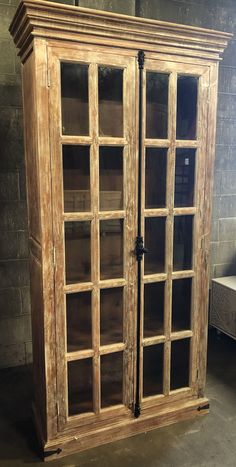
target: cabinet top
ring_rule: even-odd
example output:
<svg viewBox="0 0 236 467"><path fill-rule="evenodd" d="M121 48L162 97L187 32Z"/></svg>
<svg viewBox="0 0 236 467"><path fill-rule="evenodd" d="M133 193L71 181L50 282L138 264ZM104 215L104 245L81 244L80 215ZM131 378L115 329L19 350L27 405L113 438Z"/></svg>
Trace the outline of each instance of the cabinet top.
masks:
<svg viewBox="0 0 236 467"><path fill-rule="evenodd" d="M117 47L132 50L142 49L146 51L187 56L212 60L219 60L232 34L213 30L143 18L74 6L40 0L24 0L19 5L9 28L10 32L19 51L19 55L23 58L34 37L86 43L101 46Z"/></svg>

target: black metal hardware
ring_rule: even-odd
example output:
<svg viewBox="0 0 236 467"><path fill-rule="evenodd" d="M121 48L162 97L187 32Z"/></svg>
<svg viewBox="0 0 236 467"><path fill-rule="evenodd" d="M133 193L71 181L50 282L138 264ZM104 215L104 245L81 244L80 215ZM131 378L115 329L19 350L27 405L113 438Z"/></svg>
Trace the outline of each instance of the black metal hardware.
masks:
<svg viewBox="0 0 236 467"><path fill-rule="evenodd" d="M207 410L210 408L210 404L209 403L202 406L199 406L197 409L198 411Z"/></svg>
<svg viewBox="0 0 236 467"><path fill-rule="evenodd" d="M59 448L56 450L47 451L43 453L43 457L46 458L56 454L59 455L62 451L63 450Z"/></svg>
<svg viewBox="0 0 236 467"><path fill-rule="evenodd" d="M143 254L148 253L148 249L144 247L143 237L141 236L137 236L136 239L136 246L135 250L137 261L141 261L143 256Z"/></svg>
<svg viewBox="0 0 236 467"><path fill-rule="evenodd" d="M138 171L138 211L137 215L138 219L136 244L136 248L135 250L137 258L138 263L137 280L137 343L136 366L136 392L134 408L134 415L137 419L141 414L140 395L140 326L141 304L141 262L143 254L147 251L144 247L143 243L143 239L141 233L141 197L142 175L142 115L143 107L142 103L143 99L143 72L144 62L145 56L144 51L140 50L137 57L139 70L139 148Z"/></svg>

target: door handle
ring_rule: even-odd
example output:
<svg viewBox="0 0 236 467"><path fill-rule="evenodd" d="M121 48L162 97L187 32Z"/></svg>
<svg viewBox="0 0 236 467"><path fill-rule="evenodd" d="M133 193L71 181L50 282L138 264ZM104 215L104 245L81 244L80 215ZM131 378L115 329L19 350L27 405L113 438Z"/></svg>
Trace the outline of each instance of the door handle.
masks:
<svg viewBox="0 0 236 467"><path fill-rule="evenodd" d="M148 253L148 249L145 247L144 246L143 237L141 236L137 236L136 239L136 243L135 252L137 260L137 261L141 261L144 254Z"/></svg>

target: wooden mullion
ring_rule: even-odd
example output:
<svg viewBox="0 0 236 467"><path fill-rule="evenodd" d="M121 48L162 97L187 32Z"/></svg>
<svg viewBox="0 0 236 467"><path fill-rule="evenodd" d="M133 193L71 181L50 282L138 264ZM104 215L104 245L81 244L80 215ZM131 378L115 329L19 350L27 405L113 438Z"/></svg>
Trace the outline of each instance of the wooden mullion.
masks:
<svg viewBox="0 0 236 467"><path fill-rule="evenodd" d="M100 355L105 355L120 352L124 351L126 347L126 344L124 343L115 343L117 344L112 344L100 346Z"/></svg>
<svg viewBox="0 0 236 467"><path fill-rule="evenodd" d="M166 281L167 277L167 274L165 273L159 273L161 274L156 274L144 275L143 281L145 283L143 284L152 283Z"/></svg>
<svg viewBox="0 0 236 467"><path fill-rule="evenodd" d="M108 279L100 280L98 283L98 285L100 289L109 288L123 287L127 285L127 283L126 279L122 278L119 278L115 279Z"/></svg>
<svg viewBox="0 0 236 467"><path fill-rule="evenodd" d="M81 136L71 135L73 136L67 135L61 135L59 139L59 140L61 144L76 145L91 145L92 141L92 140L91 136Z"/></svg>
<svg viewBox="0 0 236 467"><path fill-rule="evenodd" d="M175 208L173 209L173 213L175 216L182 215L195 215L197 211L197 208L195 207L184 207L180 208Z"/></svg>
<svg viewBox="0 0 236 467"><path fill-rule="evenodd" d="M155 139L145 138L144 143L146 148L147 147L152 147L163 148L167 148L169 147L171 143L169 139Z"/></svg>
<svg viewBox="0 0 236 467"><path fill-rule="evenodd" d="M172 282L173 260L173 225L174 221L173 217L174 199L174 183L175 161L175 151L176 129L176 113L177 91L177 72L170 73L169 82L168 107L168 135L171 142L171 146L168 150L167 163L167 191L166 196L167 206L169 210L166 223L166 266L167 278L165 286L165 303L164 326L166 338L166 342L164 345L164 374L163 391L165 395L168 395L170 390L170 377L171 355L171 346L170 341L172 313Z"/></svg>
<svg viewBox="0 0 236 467"><path fill-rule="evenodd" d="M199 146L199 141L197 140L176 140L175 144L176 146L176 148L198 148Z"/></svg>
<svg viewBox="0 0 236 467"><path fill-rule="evenodd" d="M172 274L172 279L179 279L190 278L195 277L195 272L192 270L184 270L182 271L173 271Z"/></svg>
<svg viewBox="0 0 236 467"><path fill-rule="evenodd" d="M91 282L87 282L87 283L69 284L64 286L64 293L68 293L66 294L73 293L88 291L91 291L93 288L93 283Z"/></svg>
<svg viewBox="0 0 236 467"><path fill-rule="evenodd" d="M166 336L164 335L160 335L158 336L151 337L145 338L143 338L143 347L145 347L158 344L165 343L166 341Z"/></svg>
<svg viewBox="0 0 236 467"><path fill-rule="evenodd" d="M100 137L102 136L98 137L98 141L99 145L104 146L122 146L122 147L128 144L127 140L124 136L124 138L114 137Z"/></svg>
<svg viewBox="0 0 236 467"><path fill-rule="evenodd" d="M75 361L88 358L92 358L94 355L94 350L92 349L88 349L84 350L71 352L69 352L66 354L66 358L67 362L71 361Z"/></svg>
<svg viewBox="0 0 236 467"><path fill-rule="evenodd" d="M172 342L173 341L187 338L191 338L193 336L193 332L190 330L183 330L185 331L180 331L171 333L171 334L170 338Z"/></svg>
<svg viewBox="0 0 236 467"><path fill-rule="evenodd" d="M93 359L93 405L94 411L97 415L100 410L100 357L99 353L100 339L100 292L97 285L99 280L100 261L99 238L99 219L98 215L99 209L99 156L98 133L98 72L96 63L90 63L90 70L89 93L90 99L89 103L90 121L90 132L93 143L91 147L90 169L91 177L91 199L93 215L92 226L91 252L92 262L92 281L94 285L92 296L92 338L94 354Z"/></svg>
<svg viewBox="0 0 236 467"><path fill-rule="evenodd" d="M118 219L124 219L126 215L126 214L125 210L114 211L110 210L112 211L100 211L100 213L98 215L99 220L103 220Z"/></svg>
<svg viewBox="0 0 236 467"><path fill-rule="evenodd" d="M144 209L144 214L145 218L150 217L166 217L168 214L168 209L166 208L153 208L151 209Z"/></svg>
<svg viewBox="0 0 236 467"><path fill-rule="evenodd" d="M73 221L71 222L78 221L85 221L92 220L93 218L93 214L90 212L75 212L71 213L64 213L63 216L64 221Z"/></svg>

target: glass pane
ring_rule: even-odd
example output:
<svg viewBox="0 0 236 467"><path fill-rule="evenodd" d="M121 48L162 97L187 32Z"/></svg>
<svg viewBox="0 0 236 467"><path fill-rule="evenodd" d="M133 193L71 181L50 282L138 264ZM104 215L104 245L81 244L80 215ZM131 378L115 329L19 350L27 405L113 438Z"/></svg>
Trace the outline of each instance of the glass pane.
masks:
<svg viewBox="0 0 236 467"><path fill-rule="evenodd" d="M91 281L91 265L90 242L90 221L85 221L83 222L65 222L65 252L66 274L66 284L73 283L84 281Z"/></svg>
<svg viewBox="0 0 236 467"><path fill-rule="evenodd" d="M89 121L88 98L88 66L86 65L71 63L61 63L61 95L62 117L62 133L68 135L89 135Z"/></svg>
<svg viewBox="0 0 236 467"><path fill-rule="evenodd" d="M66 299L67 321L67 351L71 352L84 349L92 348L92 334L91 311L91 292L83 292L81 293L66 294Z"/></svg>
<svg viewBox="0 0 236 467"><path fill-rule="evenodd" d="M191 277L186 279L179 279L173 281L172 304L172 332L190 329L191 327L191 293L192 281Z"/></svg>
<svg viewBox="0 0 236 467"><path fill-rule="evenodd" d="M99 132L100 136L111 136L116 137L123 136L123 70L107 67L99 67L98 70L99 102Z"/></svg>
<svg viewBox="0 0 236 467"><path fill-rule="evenodd" d="M99 173L100 195L100 210L118 210L123 208L123 147L100 147L100 158Z"/></svg>
<svg viewBox="0 0 236 467"><path fill-rule="evenodd" d="M148 253L145 254L145 261L144 266L145 274L151 274L164 272L165 268L165 228L166 220L164 217L154 218L150 217L145 219L145 246L148 250Z"/></svg>
<svg viewBox="0 0 236 467"><path fill-rule="evenodd" d="M69 415L73 415L80 414L93 411L92 392L92 359L85 359L76 361L68 362L68 407Z"/></svg>
<svg viewBox="0 0 236 467"><path fill-rule="evenodd" d="M174 270L183 270L192 268L192 248L193 226L193 216L176 216L174 219L174 244L173 267Z"/></svg>
<svg viewBox="0 0 236 467"><path fill-rule="evenodd" d="M178 389L182 387L189 387L189 359L190 343L190 339L182 339L184 340L174 341L171 344L171 368L170 389L173 390Z"/></svg>
<svg viewBox="0 0 236 467"><path fill-rule="evenodd" d="M144 284L144 337L151 337L164 334L164 298L165 282L159 282L157 283Z"/></svg>
<svg viewBox="0 0 236 467"><path fill-rule="evenodd" d="M166 182L167 160L167 149L157 148L146 148L145 185L145 208L160 208L166 206Z"/></svg>
<svg viewBox="0 0 236 467"><path fill-rule="evenodd" d="M177 82L177 131L176 139L196 139L196 130L197 108L198 81L197 77L186 76L179 76Z"/></svg>
<svg viewBox="0 0 236 467"><path fill-rule="evenodd" d="M123 220L119 219L113 220L105 220L100 222L100 273L101 279L116 278L123 277Z"/></svg>
<svg viewBox="0 0 236 467"><path fill-rule="evenodd" d="M152 138L165 139L167 138L168 118L168 87L169 75L165 74L158 73L152 72L147 72L146 79L147 79L146 92L146 138Z"/></svg>
<svg viewBox="0 0 236 467"><path fill-rule="evenodd" d="M113 288L109 289L101 289L100 294L100 337L101 345L111 344L123 341L123 288Z"/></svg>
<svg viewBox="0 0 236 467"><path fill-rule="evenodd" d="M63 174L64 196L64 212L71 212L90 211L90 150L89 146L85 146L63 145Z"/></svg>
<svg viewBox="0 0 236 467"><path fill-rule="evenodd" d="M164 347L162 343L158 345L149 346L143 348L143 396L146 397L163 393L163 363Z"/></svg>
<svg viewBox="0 0 236 467"><path fill-rule="evenodd" d="M102 408L122 403L123 399L123 352L116 352L118 353L109 354L101 356L101 406Z"/></svg>
<svg viewBox="0 0 236 467"><path fill-rule="evenodd" d="M195 165L195 149L176 149L175 175L175 207L188 207L194 205L194 187Z"/></svg>

